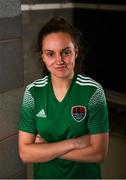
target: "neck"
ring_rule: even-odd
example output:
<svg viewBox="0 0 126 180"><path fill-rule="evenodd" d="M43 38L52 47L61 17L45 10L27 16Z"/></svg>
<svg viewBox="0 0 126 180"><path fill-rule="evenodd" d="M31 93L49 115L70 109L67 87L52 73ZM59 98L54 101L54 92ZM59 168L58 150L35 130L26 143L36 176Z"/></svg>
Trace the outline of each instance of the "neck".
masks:
<svg viewBox="0 0 126 180"><path fill-rule="evenodd" d="M61 88L59 89L64 88L69 88L70 85L73 78L74 74L69 77L65 78L59 78L55 76L51 75L51 78L53 87L57 88Z"/></svg>
<svg viewBox="0 0 126 180"><path fill-rule="evenodd" d="M65 78L59 78L52 75L51 76L52 81L52 85L55 96L60 103L64 98L71 84L74 73L72 76L68 78L69 77Z"/></svg>

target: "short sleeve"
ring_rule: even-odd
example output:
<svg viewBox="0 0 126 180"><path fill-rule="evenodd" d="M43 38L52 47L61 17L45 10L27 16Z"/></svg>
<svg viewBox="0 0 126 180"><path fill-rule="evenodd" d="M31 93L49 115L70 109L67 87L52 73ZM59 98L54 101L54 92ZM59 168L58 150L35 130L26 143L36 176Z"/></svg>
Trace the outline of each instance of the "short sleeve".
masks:
<svg viewBox="0 0 126 180"><path fill-rule="evenodd" d="M36 126L35 121L35 112L34 112L35 110L34 99L30 91L30 87L28 85L25 90L23 99L21 108L20 117L19 126L19 130L30 133L35 134L37 134Z"/></svg>
<svg viewBox="0 0 126 180"><path fill-rule="evenodd" d="M109 131L109 125L108 114L108 110L105 96L103 88L100 86L99 86L92 95L89 102L88 107L88 129L90 134L104 133Z"/></svg>

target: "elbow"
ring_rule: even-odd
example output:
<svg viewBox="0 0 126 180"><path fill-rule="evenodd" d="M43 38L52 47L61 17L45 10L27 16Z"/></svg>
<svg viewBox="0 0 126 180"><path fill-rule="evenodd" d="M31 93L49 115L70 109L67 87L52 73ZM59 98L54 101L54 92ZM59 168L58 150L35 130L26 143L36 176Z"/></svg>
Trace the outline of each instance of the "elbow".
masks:
<svg viewBox="0 0 126 180"><path fill-rule="evenodd" d="M21 148L20 150L19 148L19 156L22 162L25 163L32 163L33 161L30 157L28 152L27 152L25 148Z"/></svg>
<svg viewBox="0 0 126 180"><path fill-rule="evenodd" d="M100 163L104 162L105 158L104 155L100 154L99 156L98 154L97 162Z"/></svg>
<svg viewBox="0 0 126 180"><path fill-rule="evenodd" d="M105 152L100 152L97 157L97 162L101 163L104 162L107 156L107 153Z"/></svg>
<svg viewBox="0 0 126 180"><path fill-rule="evenodd" d="M47 156L41 156L41 158L39 157L35 157L37 156L32 154L34 153L30 154L27 148L22 148L20 149L19 150L19 156L22 162L25 163L37 163L42 162L40 163L46 162L50 160Z"/></svg>
<svg viewBox="0 0 126 180"><path fill-rule="evenodd" d="M104 162L106 160L108 153L108 148L105 148L101 153L101 162Z"/></svg>
<svg viewBox="0 0 126 180"><path fill-rule="evenodd" d="M105 152L104 154L103 152L102 158L102 162L104 162L106 160L107 156L107 152Z"/></svg>
<svg viewBox="0 0 126 180"><path fill-rule="evenodd" d="M19 154L19 156L22 162L25 163L30 163L30 162L25 153L20 151Z"/></svg>

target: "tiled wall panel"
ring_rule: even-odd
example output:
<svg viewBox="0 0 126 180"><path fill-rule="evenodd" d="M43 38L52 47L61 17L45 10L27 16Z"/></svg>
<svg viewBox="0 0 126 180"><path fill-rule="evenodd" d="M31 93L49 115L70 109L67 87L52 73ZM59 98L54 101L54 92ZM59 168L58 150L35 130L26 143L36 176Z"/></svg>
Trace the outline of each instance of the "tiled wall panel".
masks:
<svg viewBox="0 0 126 180"><path fill-rule="evenodd" d="M10 39L21 38L22 32L21 17L21 15L19 15L15 17L7 17L1 18L0 16L0 41Z"/></svg>
<svg viewBox="0 0 126 180"><path fill-rule="evenodd" d="M13 177L18 173L22 170L23 171L25 171L25 168L22 162L20 161L18 153L17 142L17 136L13 136L9 138L8 137L5 141L1 141L0 144L0 165L1 163L0 168L0 179L7 179Z"/></svg>
<svg viewBox="0 0 126 180"><path fill-rule="evenodd" d="M17 133L18 129L19 116L20 112L20 107L22 99L23 92L23 88L18 88L20 89L15 89L15 90L0 94L0 141L1 141L12 135Z"/></svg>
<svg viewBox="0 0 126 180"><path fill-rule="evenodd" d="M1 0L0 3L0 179L21 178L26 178L26 166L21 161L19 157L18 148L18 141L17 137L19 117L20 105L23 93L24 77L23 59L22 42L22 29L21 4L21 0Z"/></svg>
<svg viewBox="0 0 126 180"><path fill-rule="evenodd" d="M7 40L3 42L0 42L0 83L0 92L3 92L12 89L20 87L23 85L23 70L22 53L22 41L19 39L15 39L17 40Z"/></svg>

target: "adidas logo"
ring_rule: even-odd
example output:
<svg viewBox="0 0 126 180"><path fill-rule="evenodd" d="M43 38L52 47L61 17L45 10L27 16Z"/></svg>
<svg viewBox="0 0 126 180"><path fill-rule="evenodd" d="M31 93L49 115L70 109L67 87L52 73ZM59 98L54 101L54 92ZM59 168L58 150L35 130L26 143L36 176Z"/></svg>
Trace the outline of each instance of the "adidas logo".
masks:
<svg viewBox="0 0 126 180"><path fill-rule="evenodd" d="M47 117L45 113L44 109L43 109L37 113L36 116L39 117L46 118Z"/></svg>

